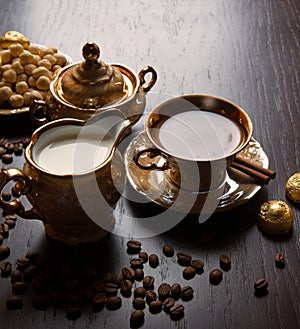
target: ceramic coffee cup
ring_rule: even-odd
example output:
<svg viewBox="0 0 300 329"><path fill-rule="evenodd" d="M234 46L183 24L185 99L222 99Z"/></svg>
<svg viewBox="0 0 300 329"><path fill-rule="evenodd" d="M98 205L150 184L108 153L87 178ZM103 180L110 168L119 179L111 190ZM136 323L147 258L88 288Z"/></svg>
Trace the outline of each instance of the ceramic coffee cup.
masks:
<svg viewBox="0 0 300 329"><path fill-rule="evenodd" d="M9 213L14 213L24 218L31 219L41 219L45 224L46 234L51 238L73 245L81 243L94 242L103 238L114 224L113 209L119 198L125 184L125 170L122 158L116 147L123 135L132 123L124 118L119 110L110 110L97 115L87 123L81 120L73 119L60 119L42 126L33 133L30 143L25 152L25 163L22 171L16 168L2 169L0 176L0 191L10 187L9 182L16 181L15 187L20 194L26 196L32 207L26 210L21 198L5 202L0 193L0 203L2 208ZM88 200L90 205L96 204L99 210L97 225L86 213L78 196L79 194ZM100 192L97 194L91 187L96 182Z"/></svg>
<svg viewBox="0 0 300 329"><path fill-rule="evenodd" d="M225 180L227 167L238 152L242 150L248 143L252 135L252 124L248 115L237 105L227 100L215 96L192 94L173 98L157 106L148 116L146 122L146 133L154 148L138 150L134 156L135 163L144 170L169 170L168 178L176 185L184 189L197 192L204 192L221 187Z"/></svg>

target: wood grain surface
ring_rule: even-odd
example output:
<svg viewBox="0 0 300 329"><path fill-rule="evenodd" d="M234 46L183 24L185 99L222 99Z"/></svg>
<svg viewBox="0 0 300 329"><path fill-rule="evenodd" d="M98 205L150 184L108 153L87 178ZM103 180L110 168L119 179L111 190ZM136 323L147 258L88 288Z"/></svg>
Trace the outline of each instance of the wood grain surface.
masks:
<svg viewBox="0 0 300 329"><path fill-rule="evenodd" d="M196 292L190 302L183 302L186 311L182 320L174 321L163 312L153 316L146 307L144 328L267 329L300 329L300 274L299 251L300 239L299 208L285 199L285 183L289 176L300 171L300 60L300 2L296 0L154 0L150 1L130 0L119 1L39 0L0 0L0 35L12 29L21 32L32 42L56 47L76 61L81 60L81 48L86 41L94 41L100 45L103 60L110 63L124 63L137 72L150 63L158 73L158 80L152 91L148 93L145 114L165 99L184 94L196 93L216 95L230 100L241 106L253 120L254 135L269 157L270 167L277 171L277 177L245 205L223 213L214 214L205 224L198 224L196 215L187 216L175 227L159 235L141 239L143 250L159 255L160 266L154 270L145 264L145 273L155 276L157 287L160 282L179 283L192 286ZM131 257L126 251L127 237L111 235L95 245L70 248L45 238L43 223L35 220L29 221L19 218L16 227L3 243L12 249L8 260L14 264L16 259L25 255L28 250L83 259L90 265L98 266L105 272L119 273L122 267L127 266ZM10 279L0 278L0 328L7 329L63 329L130 328L129 319L132 309L132 298L123 298L122 308L116 311L93 312L88 305L83 305L81 317L75 321L66 320L64 308L39 311L32 306L31 292L26 293L22 310L10 311L6 309L5 299L11 294ZM256 225L257 211L264 200L281 199L291 206L294 216L293 230L288 236L276 239L263 234ZM202 259L205 264L204 273L189 281L182 278L182 268L176 263L176 257L166 258L162 253L163 244L172 244L176 251L189 250L194 258ZM139 201L137 193L128 185L128 195L134 195L135 201L122 197L115 212L117 221L126 220L127 216L151 216L163 210L151 202ZM18 116L0 116L0 135L13 140L30 135L35 128L26 113ZM209 271L219 267L219 257L222 253L232 257L232 269L224 273L223 281L217 286L209 284ZM269 282L269 295L259 298L254 295L253 282L264 276ZM277 252L283 252L287 257L285 269L275 268L274 257ZM22 167L23 157L15 157L10 167ZM135 133L144 129L145 116L133 129Z"/></svg>

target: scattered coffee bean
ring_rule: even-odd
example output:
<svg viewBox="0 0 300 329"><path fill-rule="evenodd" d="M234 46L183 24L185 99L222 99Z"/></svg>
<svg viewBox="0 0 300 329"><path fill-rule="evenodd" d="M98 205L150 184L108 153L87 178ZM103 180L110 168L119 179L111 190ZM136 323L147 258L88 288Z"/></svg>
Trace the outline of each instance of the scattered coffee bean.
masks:
<svg viewBox="0 0 300 329"><path fill-rule="evenodd" d="M148 254L147 252L140 252L139 254L139 258L143 259L143 263L147 263L148 261L148 257L149 259Z"/></svg>
<svg viewBox="0 0 300 329"><path fill-rule="evenodd" d="M78 293L67 293L64 297L64 301L66 305L70 305L80 303L80 297Z"/></svg>
<svg viewBox="0 0 300 329"><path fill-rule="evenodd" d="M17 221L17 217L15 215L9 214L5 216L5 220L11 220L15 222Z"/></svg>
<svg viewBox="0 0 300 329"><path fill-rule="evenodd" d="M106 301L106 308L109 310L115 310L119 309L122 305L122 299L118 296L111 296L113 297L108 297Z"/></svg>
<svg viewBox="0 0 300 329"><path fill-rule="evenodd" d="M64 286L64 290L67 292L71 292L78 291L80 286L80 280L77 278L72 278L66 282Z"/></svg>
<svg viewBox="0 0 300 329"><path fill-rule="evenodd" d="M171 318L171 319L176 320L178 320L183 317L184 313L184 306L181 304L175 304L175 305L171 307L169 311Z"/></svg>
<svg viewBox="0 0 300 329"><path fill-rule="evenodd" d="M0 235L0 246L2 244L4 239L1 233Z"/></svg>
<svg viewBox="0 0 300 329"><path fill-rule="evenodd" d="M38 294L33 296L33 306L38 310L44 311L49 308L49 303L48 299L46 295Z"/></svg>
<svg viewBox="0 0 300 329"><path fill-rule="evenodd" d="M183 271L183 277L187 280L189 280L195 277L196 273L196 269L192 266L187 266Z"/></svg>
<svg viewBox="0 0 300 329"><path fill-rule="evenodd" d="M3 154L2 157L2 162L6 164L9 164L13 162L13 158L11 154L5 153L7 154Z"/></svg>
<svg viewBox="0 0 300 329"><path fill-rule="evenodd" d="M135 280L140 281L142 281L144 277L144 273L143 269L137 268L135 271Z"/></svg>
<svg viewBox="0 0 300 329"><path fill-rule="evenodd" d="M0 159L6 152L6 148L2 146L0 146Z"/></svg>
<svg viewBox="0 0 300 329"><path fill-rule="evenodd" d="M12 154L14 151L14 144L12 143L6 143L4 146L6 150L7 155L8 154Z"/></svg>
<svg viewBox="0 0 300 329"><path fill-rule="evenodd" d="M27 289L27 287L25 283L23 282L16 282L12 284L12 292L16 295L21 295L25 294L25 293Z"/></svg>
<svg viewBox="0 0 300 329"><path fill-rule="evenodd" d="M166 313L170 313L169 312L172 306L173 307L175 304L175 299L171 297L166 298L163 302L163 308Z"/></svg>
<svg viewBox="0 0 300 329"><path fill-rule="evenodd" d="M218 285L222 280L223 276L223 272L219 269L215 269L211 271L209 275L209 279L210 283L214 285Z"/></svg>
<svg viewBox="0 0 300 329"><path fill-rule="evenodd" d="M142 258L133 258L130 262L131 267L135 269L139 268L143 268L143 264L144 262Z"/></svg>
<svg viewBox="0 0 300 329"><path fill-rule="evenodd" d="M11 282L12 284L16 282L22 282L22 272L20 270L16 269L17 270L12 271L11 276Z"/></svg>
<svg viewBox="0 0 300 329"><path fill-rule="evenodd" d="M9 277L11 275L12 269L12 264L8 261L4 261L0 263L1 278L2 277Z"/></svg>
<svg viewBox="0 0 300 329"><path fill-rule="evenodd" d="M194 290L192 287L188 286L184 286L183 288L182 286L181 293L181 299L184 301L188 301L192 299L193 298Z"/></svg>
<svg viewBox="0 0 300 329"><path fill-rule="evenodd" d="M143 298L137 297L133 299L133 308L137 310L143 310L145 307L145 300Z"/></svg>
<svg viewBox="0 0 300 329"><path fill-rule="evenodd" d="M23 138L25 139L21 139L23 140L21 141L23 145L23 148L25 148L29 145L31 140L29 139L31 138Z"/></svg>
<svg viewBox="0 0 300 329"><path fill-rule="evenodd" d="M188 252L181 252L177 253L177 260L179 265L184 266L189 266L191 262L192 258L190 253Z"/></svg>
<svg viewBox="0 0 300 329"><path fill-rule="evenodd" d="M123 280L120 284L120 288L121 294L125 297L129 297L131 294L132 286L132 282L129 280Z"/></svg>
<svg viewBox="0 0 300 329"><path fill-rule="evenodd" d="M7 139L3 137L1 137L0 140L0 145L3 146L8 143L8 139Z"/></svg>
<svg viewBox="0 0 300 329"><path fill-rule="evenodd" d="M134 291L134 297L136 298L141 297L139 298L144 298L146 293L146 289L142 287L137 287Z"/></svg>
<svg viewBox="0 0 300 329"><path fill-rule="evenodd" d="M119 274L120 275L115 275L113 279L113 281L116 285L120 286L120 284L123 280L123 276Z"/></svg>
<svg viewBox="0 0 300 329"><path fill-rule="evenodd" d="M93 297L92 302L92 306L94 311L97 312L101 311L104 307L106 299L106 297L105 293L98 293Z"/></svg>
<svg viewBox="0 0 300 329"><path fill-rule="evenodd" d="M88 280L91 281L95 279L96 279L97 275L97 271L92 267L91 266L86 268L85 268L82 273L82 276L83 278Z"/></svg>
<svg viewBox="0 0 300 329"><path fill-rule="evenodd" d="M22 271L30 265L30 259L26 258L18 258L16 261L17 268L21 271Z"/></svg>
<svg viewBox="0 0 300 329"><path fill-rule="evenodd" d="M143 311L141 310L134 310L130 317L130 326L133 328L138 328L142 326L144 322L144 318L145 316Z"/></svg>
<svg viewBox="0 0 300 329"><path fill-rule="evenodd" d="M178 283L174 283L173 285L172 283L171 290L171 295L174 299L178 299L180 297L181 293L181 285Z"/></svg>
<svg viewBox="0 0 300 329"><path fill-rule="evenodd" d="M81 315L81 311L80 306L79 304L70 304L66 306L66 318L69 320L74 320L78 319Z"/></svg>
<svg viewBox="0 0 300 329"><path fill-rule="evenodd" d="M154 277L150 276L145 276L143 280L143 287L147 290L151 289L152 288L153 288L155 280Z"/></svg>
<svg viewBox="0 0 300 329"><path fill-rule="evenodd" d="M127 243L127 252L130 254L138 254L141 250L141 242L140 242L136 240L129 240Z"/></svg>
<svg viewBox="0 0 300 329"><path fill-rule="evenodd" d="M42 268L46 267L47 265L48 260L47 257L43 256L44 255L39 255L36 259L35 264L37 267L41 269ZM29 257L27 256L26 256L27 258ZM67 280L67 277L66 278Z"/></svg>
<svg viewBox="0 0 300 329"><path fill-rule="evenodd" d="M7 202L10 201L11 197L11 193L9 192L3 191L1 195L2 195L2 199Z"/></svg>
<svg viewBox="0 0 300 329"><path fill-rule="evenodd" d="M156 301L152 301L149 305L149 310L152 314L156 314L160 312L161 312L162 308L162 301L160 300L154 300Z"/></svg>
<svg viewBox="0 0 300 329"><path fill-rule="evenodd" d="M22 155L23 151L23 144L21 143L15 143L14 146L14 150L13 150L15 155L18 156Z"/></svg>
<svg viewBox="0 0 300 329"><path fill-rule="evenodd" d="M114 279L114 277L112 273L105 273L102 277L103 282L106 283L112 283Z"/></svg>
<svg viewBox="0 0 300 329"><path fill-rule="evenodd" d="M170 245L167 245L163 246L163 254L167 257L172 257L174 254L174 248Z"/></svg>
<svg viewBox="0 0 300 329"><path fill-rule="evenodd" d="M268 292L268 287L269 285L267 280L263 278L257 280L254 285L255 293L256 296L259 297L266 295Z"/></svg>
<svg viewBox="0 0 300 329"><path fill-rule="evenodd" d="M4 224L6 224L10 230L14 228L15 228L16 224L16 222L12 220L6 220L5 219Z"/></svg>
<svg viewBox="0 0 300 329"><path fill-rule="evenodd" d="M105 292L107 296L116 296L118 291L118 286L116 284L109 282L104 285L104 292Z"/></svg>
<svg viewBox="0 0 300 329"><path fill-rule="evenodd" d="M231 267L231 258L229 256L225 255L221 255L219 258L219 261L221 269L225 270L223 271L228 271Z"/></svg>
<svg viewBox="0 0 300 329"><path fill-rule="evenodd" d="M285 261L286 259L284 254L282 253L277 253L275 256L275 263L276 267L280 268L284 268L285 266Z"/></svg>
<svg viewBox="0 0 300 329"><path fill-rule="evenodd" d="M128 279L129 280L133 282L135 279L135 270L133 268L129 267L124 267L126 268L122 268L122 275L124 280Z"/></svg>
<svg viewBox="0 0 300 329"><path fill-rule="evenodd" d="M65 265L62 265L59 269L59 277L64 280L66 280L70 278L71 276L72 271L70 267L70 266L63 264Z"/></svg>
<svg viewBox="0 0 300 329"><path fill-rule="evenodd" d="M52 307L57 308L60 306L63 300L63 296L62 292L53 290L49 294L49 302Z"/></svg>
<svg viewBox="0 0 300 329"><path fill-rule="evenodd" d="M46 291L48 287L48 283L47 279L43 276L39 274L40 275L36 275L32 280L32 283L34 291L39 292L44 292ZM24 279L24 275L23 273L23 277Z"/></svg>
<svg viewBox="0 0 300 329"><path fill-rule="evenodd" d="M92 283L91 288L91 290L95 293L103 292L104 290L104 281L103 281L99 279L100 280L96 280Z"/></svg>
<svg viewBox="0 0 300 329"><path fill-rule="evenodd" d="M52 272L48 269L45 268L45 269L40 270L38 274L38 276L44 277L43 278L44 280L49 281L53 279L54 272ZM73 286L73 282L71 282L70 285L71 287ZM70 288L71 289L75 290L74 289L74 288ZM66 285L68 284L67 282Z"/></svg>
<svg viewBox="0 0 300 329"><path fill-rule="evenodd" d="M159 260L157 255L155 254L151 254L149 257L149 264L152 268L156 268L159 264Z"/></svg>
<svg viewBox="0 0 300 329"><path fill-rule="evenodd" d="M33 265L31 265L27 267L23 272L23 277L24 281L30 281L37 275L38 271L38 270L37 266Z"/></svg>
<svg viewBox="0 0 300 329"><path fill-rule="evenodd" d="M194 259L192 260L190 265L195 268L197 274L199 274L203 273L204 269L204 262L201 260L198 259Z"/></svg>
<svg viewBox="0 0 300 329"><path fill-rule="evenodd" d="M153 301L157 300L158 297L156 292L153 290L147 290L146 292L146 296L145 294L147 304L149 304Z"/></svg>
<svg viewBox="0 0 300 329"><path fill-rule="evenodd" d="M5 240L9 235L9 226L7 224L3 223L1 224L0 225L0 233L3 237Z"/></svg>
<svg viewBox="0 0 300 329"><path fill-rule="evenodd" d="M158 288L158 294L160 299L163 300L170 296L171 290L171 286L167 283L162 283Z"/></svg>
<svg viewBox="0 0 300 329"><path fill-rule="evenodd" d="M6 302L6 305L8 309L13 310L19 309L21 308L23 304L23 300L22 297L13 295L9 297Z"/></svg>
<svg viewBox="0 0 300 329"><path fill-rule="evenodd" d="M92 288L85 288L82 293L84 298L88 304L91 304L93 299L95 295L95 293L90 289Z"/></svg>

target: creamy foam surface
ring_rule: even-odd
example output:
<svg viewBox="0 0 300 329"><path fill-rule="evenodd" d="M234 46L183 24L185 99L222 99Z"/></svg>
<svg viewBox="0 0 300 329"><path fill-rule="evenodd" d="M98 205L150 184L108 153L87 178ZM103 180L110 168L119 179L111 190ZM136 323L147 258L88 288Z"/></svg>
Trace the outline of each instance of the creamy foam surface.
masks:
<svg viewBox="0 0 300 329"><path fill-rule="evenodd" d="M99 140L91 135L78 137L76 127L70 127L62 129L62 127L59 127L50 132L46 132L38 141L33 150L33 159L40 167L53 174L63 175L68 174L75 174L92 170L104 162L109 154L114 141L107 136Z"/></svg>
<svg viewBox="0 0 300 329"><path fill-rule="evenodd" d="M160 143L164 149L173 155L182 158L194 160L212 160L224 157L229 154L239 146L243 140L242 128L235 122L222 115L213 112L203 111L186 111L173 116L164 121L158 130L157 136Z"/></svg>

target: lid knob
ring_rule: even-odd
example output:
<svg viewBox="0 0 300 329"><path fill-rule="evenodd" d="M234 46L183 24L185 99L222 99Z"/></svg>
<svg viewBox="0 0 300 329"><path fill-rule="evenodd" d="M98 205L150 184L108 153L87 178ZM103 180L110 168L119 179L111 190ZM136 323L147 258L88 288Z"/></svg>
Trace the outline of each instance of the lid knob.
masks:
<svg viewBox="0 0 300 329"><path fill-rule="evenodd" d="M97 61L100 56L100 49L96 43L90 42L92 43L87 43L83 46L82 53L83 56L86 61Z"/></svg>
<svg viewBox="0 0 300 329"><path fill-rule="evenodd" d="M63 97L73 105L83 108L96 108L104 106L110 103L116 103L123 99L126 95L126 85L122 73L115 67L107 64L101 60L99 60L100 54L100 50L97 44L92 42L89 42L84 45L82 49L83 61L74 65L68 70L67 70L62 78L62 83Z"/></svg>

